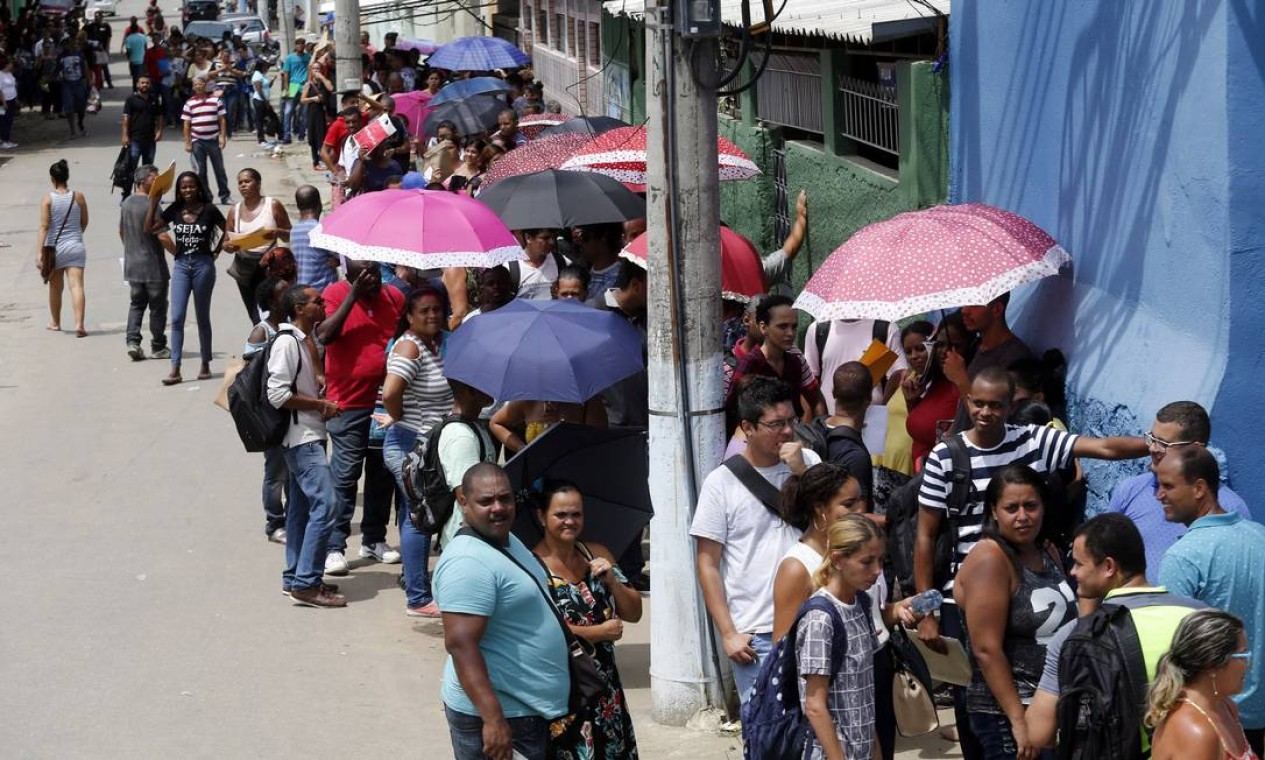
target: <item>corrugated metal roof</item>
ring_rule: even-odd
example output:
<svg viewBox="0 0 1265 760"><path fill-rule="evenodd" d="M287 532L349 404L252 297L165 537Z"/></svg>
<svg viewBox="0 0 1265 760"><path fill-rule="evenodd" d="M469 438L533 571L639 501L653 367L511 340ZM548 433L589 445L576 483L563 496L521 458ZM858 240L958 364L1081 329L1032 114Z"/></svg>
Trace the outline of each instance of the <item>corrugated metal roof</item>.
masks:
<svg viewBox="0 0 1265 760"><path fill-rule="evenodd" d="M778 32L834 37L867 44L872 40L874 24L934 17L936 11L948 16L951 0L817 0L786 0L786 4L772 26ZM615 16L623 13L635 17L643 17L647 0L608 0L602 4L605 10ZM727 25L738 26L742 25L741 0L721 0L722 21ZM765 19L762 0L750 0L751 21L754 25ZM782 4L782 0L773 0L774 14Z"/></svg>

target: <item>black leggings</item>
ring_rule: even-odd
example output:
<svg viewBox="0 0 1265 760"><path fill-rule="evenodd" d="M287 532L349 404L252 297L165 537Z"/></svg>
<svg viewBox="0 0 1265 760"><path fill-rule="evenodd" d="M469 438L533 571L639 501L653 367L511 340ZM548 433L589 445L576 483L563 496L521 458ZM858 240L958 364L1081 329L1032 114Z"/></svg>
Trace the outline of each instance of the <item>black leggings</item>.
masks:
<svg viewBox="0 0 1265 760"><path fill-rule="evenodd" d="M896 733L896 724L893 700L893 670L889 642L875 652L873 671L875 707L875 724L876 734L879 741L883 760L894 760L894 744Z"/></svg>
<svg viewBox="0 0 1265 760"><path fill-rule="evenodd" d="M310 150L313 165L319 164L321 160L320 154L327 128L325 113L319 104L309 104L307 114L307 140Z"/></svg>

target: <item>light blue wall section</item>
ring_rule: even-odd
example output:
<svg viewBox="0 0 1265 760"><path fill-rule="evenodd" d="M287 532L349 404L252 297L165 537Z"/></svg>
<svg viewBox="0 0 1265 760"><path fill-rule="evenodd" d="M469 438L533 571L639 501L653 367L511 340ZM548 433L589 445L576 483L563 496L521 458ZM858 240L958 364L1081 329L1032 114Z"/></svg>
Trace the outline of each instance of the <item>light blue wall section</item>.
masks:
<svg viewBox="0 0 1265 760"><path fill-rule="evenodd" d="M1265 341L1265 272L1261 260L1265 220L1265 18L1257 0L956 0L951 19L951 202L982 201L1021 213L1052 233L1073 255L1073 270L1017 293L1012 308L1014 329L1036 347L1060 346L1068 354L1073 426L1090 434L1134 434L1147 427L1157 408L1168 401L1191 398L1213 409L1214 443L1227 451L1236 487L1249 499L1265 490L1265 474L1255 464L1265 433L1259 378ZM1137 464L1087 467L1098 503L1120 475L1142 470Z"/></svg>

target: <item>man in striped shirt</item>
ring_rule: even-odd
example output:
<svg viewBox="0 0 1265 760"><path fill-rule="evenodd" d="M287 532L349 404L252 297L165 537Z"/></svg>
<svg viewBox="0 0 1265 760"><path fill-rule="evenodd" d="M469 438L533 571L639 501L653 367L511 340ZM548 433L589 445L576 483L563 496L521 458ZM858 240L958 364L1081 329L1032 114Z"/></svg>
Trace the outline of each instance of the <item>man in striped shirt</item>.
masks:
<svg viewBox="0 0 1265 760"><path fill-rule="evenodd" d="M987 367L973 378L966 401L973 427L960 434L971 461L969 498L954 520L958 537L948 579L942 590L946 599L938 622L934 616L926 616L918 626L919 638L934 648L942 647L939 641L941 625L945 635L961 640L966 630L953 597L953 576L981 537L985 513L984 494L993 475L1009 464L1024 464L1041 473L1054 473L1070 465L1074 456L1113 460L1144 457L1149 451L1142 438L1116 437L1099 439L1075 435L1049 427L1006 425L1015 390L1013 378L1002 367ZM935 544L949 501L951 487L952 457L944 441L931 450L924 466L923 480L919 495L920 510L915 553L915 584L919 592L933 588ZM964 699L955 694L955 711L963 755L968 760L983 758L981 747L969 731Z"/></svg>
<svg viewBox="0 0 1265 760"><path fill-rule="evenodd" d="M185 104L182 115L185 150L191 154L193 169L197 172L204 187L209 189L206 165L209 158L215 173L219 191L220 204L227 205L230 201L230 191L223 160L223 151L227 132L226 111L222 102L208 93L206 77L196 77L193 81L193 94Z"/></svg>

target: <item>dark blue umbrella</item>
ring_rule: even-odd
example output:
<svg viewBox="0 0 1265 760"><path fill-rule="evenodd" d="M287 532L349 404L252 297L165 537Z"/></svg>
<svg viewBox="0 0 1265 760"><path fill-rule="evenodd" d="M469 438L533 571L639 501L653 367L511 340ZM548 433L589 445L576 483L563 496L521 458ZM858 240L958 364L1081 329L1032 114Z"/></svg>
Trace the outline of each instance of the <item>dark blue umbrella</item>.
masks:
<svg viewBox="0 0 1265 760"><path fill-rule="evenodd" d="M630 126L629 124L613 117L601 116L590 116L592 117L575 118L569 119L560 124L546 128L539 133L538 137L543 137L560 134L576 133L596 136L617 128Z"/></svg>
<svg viewBox="0 0 1265 760"><path fill-rule="evenodd" d="M535 511L539 481L553 479L569 480L577 485L583 495L585 523L580 539L605 545L615 557L620 557L632 542L640 540L642 531L654 514L648 487L648 448L646 431L625 429L601 429L573 423L560 423L551 427L507 462L505 468L515 493L520 497L513 531L529 548L540 542L543 532Z"/></svg>
<svg viewBox="0 0 1265 760"><path fill-rule="evenodd" d="M495 77L475 77L473 78L453 81L443 87L430 100L428 104L432 107L448 102L486 93L507 92L512 90L511 86L503 80Z"/></svg>
<svg viewBox="0 0 1265 760"><path fill-rule="evenodd" d="M644 369L640 334L628 321L609 311L598 310L570 300L538 301L516 299L507 305L469 320L452 334L444 351L445 375L479 389L500 401L528 400L582 403L614 384Z"/></svg>
<svg viewBox="0 0 1265 760"><path fill-rule="evenodd" d="M499 69L522 67L530 61L529 57L508 41L494 37L462 37L443 45L427 59L427 66L454 71L492 71Z"/></svg>

